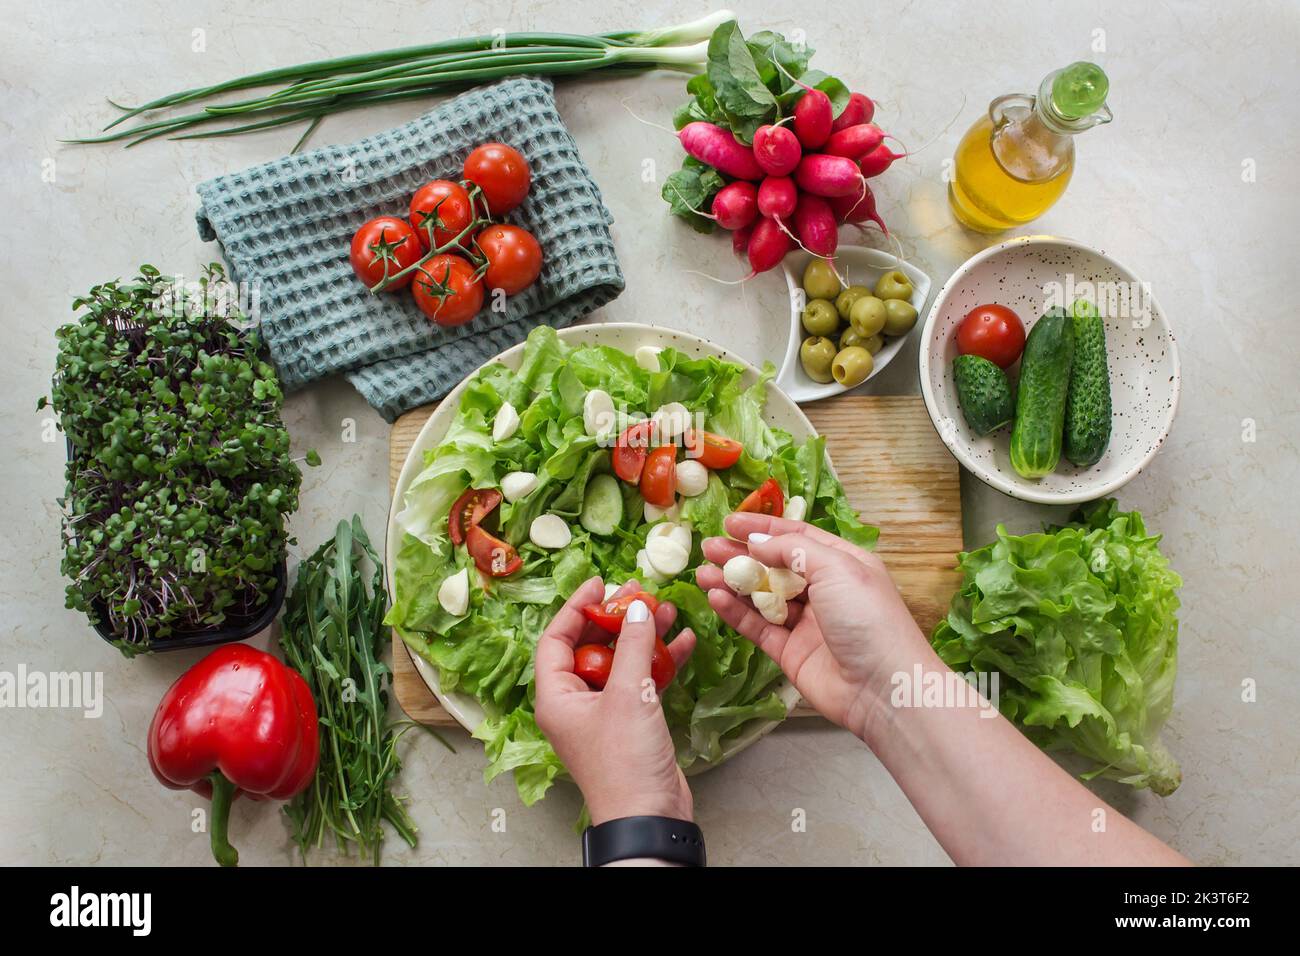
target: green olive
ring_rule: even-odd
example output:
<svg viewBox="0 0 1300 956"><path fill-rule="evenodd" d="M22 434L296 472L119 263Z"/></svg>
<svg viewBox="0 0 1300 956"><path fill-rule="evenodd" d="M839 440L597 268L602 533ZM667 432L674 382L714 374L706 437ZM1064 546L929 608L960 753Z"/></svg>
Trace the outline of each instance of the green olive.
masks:
<svg viewBox="0 0 1300 956"><path fill-rule="evenodd" d="M841 333L838 344L841 350L851 346L866 346L867 338L860 335L850 326Z"/></svg>
<svg viewBox="0 0 1300 956"><path fill-rule="evenodd" d="M859 298L872 294L867 287L854 285L844 289L835 300L835 306L841 319L848 321L852 306Z"/></svg>
<svg viewBox="0 0 1300 956"><path fill-rule="evenodd" d="M834 358L831 371L836 382L848 389L864 382L873 370L874 362L872 355L867 349L860 346L851 346L838 352Z"/></svg>
<svg viewBox="0 0 1300 956"><path fill-rule="evenodd" d="M814 299L809 301L802 314L802 325L810 336L833 336L839 328L839 315L834 304L825 299Z"/></svg>
<svg viewBox="0 0 1300 956"><path fill-rule="evenodd" d="M913 287L906 274L897 269L883 274L876 284L874 291L875 296L883 300L893 299L910 300L913 293Z"/></svg>
<svg viewBox="0 0 1300 956"><path fill-rule="evenodd" d="M885 301L886 320L883 329L883 334L890 336L897 336L905 334L911 330L917 320L918 312L910 303L901 299L890 299Z"/></svg>
<svg viewBox="0 0 1300 956"><path fill-rule="evenodd" d="M860 336L867 338L880 332L884 326L887 318L885 303L875 296L870 295L859 298L854 304L850 313L850 322L853 328Z"/></svg>
<svg viewBox="0 0 1300 956"><path fill-rule="evenodd" d="M884 342L883 335L877 334L864 341L861 346L866 348L873 356L883 348Z"/></svg>
<svg viewBox="0 0 1300 956"><path fill-rule="evenodd" d="M804 271L802 285L808 296L815 299L834 300L841 290L841 284L832 266L824 259L815 257L810 260Z"/></svg>
<svg viewBox="0 0 1300 956"><path fill-rule="evenodd" d="M800 352L800 358L804 369L810 378L819 383L825 384L833 381L832 366L836 356L836 345L829 337L811 336L802 341Z"/></svg>

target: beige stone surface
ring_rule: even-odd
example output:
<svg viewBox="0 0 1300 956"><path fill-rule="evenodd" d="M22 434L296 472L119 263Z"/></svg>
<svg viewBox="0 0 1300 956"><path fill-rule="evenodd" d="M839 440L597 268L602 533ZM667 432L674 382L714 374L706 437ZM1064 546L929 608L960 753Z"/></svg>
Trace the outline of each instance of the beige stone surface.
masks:
<svg viewBox="0 0 1300 956"><path fill-rule="evenodd" d="M1115 122L1081 139L1077 174L1063 200L1032 228L1099 244L1148 280L1179 335L1184 399L1171 441L1120 500L1144 511L1185 581L1179 693L1167 740L1185 768L1182 788L1167 800L1103 784L1098 791L1197 862L1300 863L1300 801L1296 581L1300 577L1296 377L1300 339L1290 287L1300 262L1293 160L1300 148L1295 59L1300 21L1295 4L1143 3L764 3L736 3L744 29L804 30L819 65L880 100L879 121L919 154L879 180L878 202L911 259L939 282L987 241L957 228L946 209L943 165L963 131L996 94L1034 90L1046 71L1094 55L1111 74ZM161 789L149 774L142 745L156 700L196 653L124 662L63 605L57 525L63 451L32 406L49 385L56 325L68 319L70 296L147 260L168 270L191 269L216 256L193 229L196 182L284 154L298 134L284 131L203 143L155 143L136 149L61 147L58 138L95 129L112 115L105 97L126 101L276 65L497 28L592 31L663 25L699 17L706 8L679 0L660 2L399 3L155 2L22 4L9 0L0 42L3 323L0 499L6 507L0 551L0 670L101 671L107 703L95 720L67 710L0 709L0 863L209 864L205 838L189 830L194 797ZM683 94L680 76L666 74L561 84L558 102L613 211L629 289L595 319L651 321L707 335L751 360L780 357L787 331L783 282L771 275L737 288L709 281L743 274L726 241L700 237L670 220L643 170L648 159L662 176L681 159L674 139L633 117L664 123ZM947 860L882 766L846 732L804 721L781 729L725 767L695 780L696 804L714 862L736 864L938 864ZM393 864L546 864L575 862L577 795L564 789L530 810L520 806L506 778L484 787L480 744L454 733L455 755L416 732L406 738L403 783L422 834L418 851L390 845L384 861ZM378 536L387 516L386 425L342 382L294 395L285 412L297 449L319 448L325 466L307 472L292 530L306 550L355 510ZM984 543L997 522L1025 531L1057 513L1011 501L964 476L968 545ZM247 864L294 862L285 827L274 807L240 802L231 830ZM343 142L410 118L422 104L409 103L327 119L313 142ZM872 386L880 394L917 392L915 340ZM1242 702L1242 681L1257 681L1258 701ZM806 810L807 832L791 832L794 810ZM491 830L493 809L505 809L505 833ZM356 421L356 442L339 440L347 418ZM1254 421L1256 441L1243 441L1244 420Z"/></svg>

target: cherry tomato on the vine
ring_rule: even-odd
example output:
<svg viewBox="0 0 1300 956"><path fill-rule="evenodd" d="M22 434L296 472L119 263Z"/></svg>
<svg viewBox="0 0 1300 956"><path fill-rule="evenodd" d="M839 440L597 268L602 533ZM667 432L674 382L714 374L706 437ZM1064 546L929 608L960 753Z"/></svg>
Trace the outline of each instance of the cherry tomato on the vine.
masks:
<svg viewBox="0 0 1300 956"><path fill-rule="evenodd" d="M385 279L414 264L421 257L421 247L414 231L408 223L398 218L385 216L373 219L362 225L354 235L350 247L350 262L356 274L368 287L372 287ZM410 284L416 273L411 272L384 291L390 291L402 288Z"/></svg>
<svg viewBox="0 0 1300 956"><path fill-rule="evenodd" d="M542 250L534 236L526 230L517 226L505 224L491 224L478 233L475 242L488 262L484 278L488 290L500 289L507 295L516 294L531 285L540 274L542 263Z"/></svg>
<svg viewBox="0 0 1300 956"><path fill-rule="evenodd" d="M447 245L468 230L475 218L469 194L461 184L440 178L425 184L412 197L409 207L409 219L424 250ZM472 237L466 233L457 245L468 246ZM433 246L429 240L429 228L433 228Z"/></svg>
<svg viewBox="0 0 1300 956"><path fill-rule="evenodd" d="M472 265L462 257L452 254L439 254L418 269L412 288L416 304L427 317L440 326L458 326L472 319L483 306L484 292L480 277Z"/></svg>
<svg viewBox="0 0 1300 956"><path fill-rule="evenodd" d="M482 191L490 212L495 218L512 210L522 203L528 192L531 184L531 172L527 162L519 151L508 145L494 142L481 145L471 152L464 164L462 178L477 185Z"/></svg>

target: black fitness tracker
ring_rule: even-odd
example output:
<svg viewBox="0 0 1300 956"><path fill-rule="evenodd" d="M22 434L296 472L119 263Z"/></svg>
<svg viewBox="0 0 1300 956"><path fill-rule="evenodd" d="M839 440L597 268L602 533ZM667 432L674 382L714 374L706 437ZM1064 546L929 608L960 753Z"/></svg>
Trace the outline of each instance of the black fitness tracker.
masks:
<svg viewBox="0 0 1300 956"><path fill-rule="evenodd" d="M702 830L692 822L660 816L636 816L611 820L597 826L590 826L582 833L583 866L598 867L619 860L641 858L652 858L688 866L706 866L706 856Z"/></svg>

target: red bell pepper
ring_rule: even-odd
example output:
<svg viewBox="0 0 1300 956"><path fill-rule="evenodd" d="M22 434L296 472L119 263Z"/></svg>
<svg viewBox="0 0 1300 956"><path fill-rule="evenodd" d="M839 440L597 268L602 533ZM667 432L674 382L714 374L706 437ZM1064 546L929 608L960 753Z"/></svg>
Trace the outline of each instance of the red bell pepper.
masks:
<svg viewBox="0 0 1300 956"><path fill-rule="evenodd" d="M150 766L160 782L171 789L190 789L212 800L210 839L214 858L223 866L237 865L239 855L226 836L231 803L242 792L255 799L287 800L306 789L314 778L319 758L319 728L315 702L303 676L271 655L244 644L230 644L218 648L179 677L162 698L149 729L147 750Z"/></svg>

